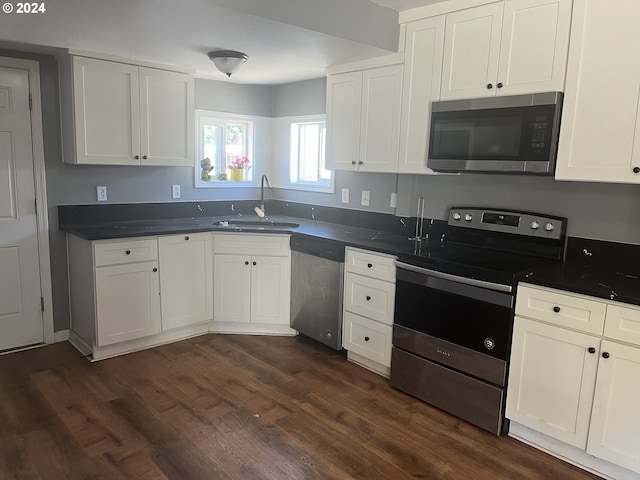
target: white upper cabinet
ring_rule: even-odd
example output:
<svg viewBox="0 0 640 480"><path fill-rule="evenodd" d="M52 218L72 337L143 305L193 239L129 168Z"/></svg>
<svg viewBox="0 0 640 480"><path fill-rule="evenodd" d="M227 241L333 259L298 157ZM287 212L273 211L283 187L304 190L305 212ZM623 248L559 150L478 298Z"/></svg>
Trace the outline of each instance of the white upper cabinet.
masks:
<svg viewBox="0 0 640 480"><path fill-rule="evenodd" d="M409 22L406 27L405 62L402 95L402 106L400 144L398 168L398 173L428 173L432 172L426 165L428 151L431 108L431 102L440 100L440 92L445 25L445 15Z"/></svg>
<svg viewBox="0 0 640 480"><path fill-rule="evenodd" d="M399 145L402 81L402 65L393 65L363 71L362 104L360 139L359 170L370 172L395 172L397 168Z"/></svg>
<svg viewBox="0 0 640 480"><path fill-rule="evenodd" d="M194 81L191 75L149 68L141 67L139 71L140 87L140 100L141 164L146 165L193 166L194 132Z"/></svg>
<svg viewBox="0 0 640 480"><path fill-rule="evenodd" d="M329 75L327 79L327 147L326 168L333 170L345 170L375 172L396 172L398 159L402 82L402 64L396 64L351 72Z"/></svg>
<svg viewBox="0 0 640 480"><path fill-rule="evenodd" d="M63 125L64 162L78 164L178 166L193 166L194 104L194 81L192 75L129 64L77 56L68 56L61 60L61 105Z"/></svg>
<svg viewBox="0 0 640 480"><path fill-rule="evenodd" d="M565 70L569 37L572 0L506 0L451 13L446 16L446 27L441 94L441 100L446 100L564 90Z"/></svg>
<svg viewBox="0 0 640 480"><path fill-rule="evenodd" d="M362 71L328 76L327 81L326 115L327 123L326 152L326 168L332 170L358 170L361 114L362 96Z"/></svg>
<svg viewBox="0 0 640 480"><path fill-rule="evenodd" d="M555 179L605 182L640 183L640 27L640 3L636 0L619 0L614 3L604 0L581 0L574 7L563 114Z"/></svg>
<svg viewBox="0 0 640 480"><path fill-rule="evenodd" d="M70 163L87 164L140 165L139 90L138 67L132 65L109 62L76 56L73 60L73 82L74 88L72 95L75 123L75 157L72 144L65 152L64 161Z"/></svg>

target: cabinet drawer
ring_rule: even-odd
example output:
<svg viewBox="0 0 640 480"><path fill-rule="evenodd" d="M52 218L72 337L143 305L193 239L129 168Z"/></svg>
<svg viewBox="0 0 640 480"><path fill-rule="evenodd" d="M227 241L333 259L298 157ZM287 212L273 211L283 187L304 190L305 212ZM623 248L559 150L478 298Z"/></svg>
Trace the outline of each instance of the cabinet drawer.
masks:
<svg viewBox="0 0 640 480"><path fill-rule="evenodd" d="M157 238L148 238L146 239L120 241L114 242L94 243L94 263L96 267L108 265L113 265L157 260L158 256Z"/></svg>
<svg viewBox="0 0 640 480"><path fill-rule="evenodd" d="M640 346L640 309L625 307L609 304L607 308L604 332L604 336L610 338L634 344Z"/></svg>
<svg viewBox="0 0 640 480"><path fill-rule="evenodd" d="M290 256L289 239L289 235L250 234L234 233L216 233L214 236L214 253L219 254L261 255L270 256Z"/></svg>
<svg viewBox="0 0 640 480"><path fill-rule="evenodd" d="M343 334L343 346L346 350L351 351L388 367L390 366L392 341L392 327L368 319L345 311L344 319Z"/></svg>
<svg viewBox="0 0 640 480"><path fill-rule="evenodd" d="M395 268L395 261L394 257L389 256L352 248L347 248L346 255L346 271L374 278L391 282L395 282L396 277Z"/></svg>
<svg viewBox="0 0 640 480"><path fill-rule="evenodd" d="M395 294L395 284L347 272L345 279L345 299L344 297L345 310L373 319L388 325L392 325L393 321Z"/></svg>
<svg viewBox="0 0 640 480"><path fill-rule="evenodd" d="M519 284L516 299L516 314L522 316L597 335L602 335L603 331L606 306L604 302L590 300L586 297L570 295L559 291L542 287L535 287Z"/></svg>

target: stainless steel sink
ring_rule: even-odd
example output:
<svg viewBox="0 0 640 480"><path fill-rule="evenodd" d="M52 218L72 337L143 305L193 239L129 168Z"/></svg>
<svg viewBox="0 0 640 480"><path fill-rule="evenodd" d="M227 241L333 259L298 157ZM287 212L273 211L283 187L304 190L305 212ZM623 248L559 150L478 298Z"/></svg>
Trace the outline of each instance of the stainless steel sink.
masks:
<svg viewBox="0 0 640 480"><path fill-rule="evenodd" d="M224 221L216 222L212 225L230 227L237 227L239 228L244 227L272 228L296 228L300 226L298 223L290 222L279 221L261 220L234 220L230 221Z"/></svg>

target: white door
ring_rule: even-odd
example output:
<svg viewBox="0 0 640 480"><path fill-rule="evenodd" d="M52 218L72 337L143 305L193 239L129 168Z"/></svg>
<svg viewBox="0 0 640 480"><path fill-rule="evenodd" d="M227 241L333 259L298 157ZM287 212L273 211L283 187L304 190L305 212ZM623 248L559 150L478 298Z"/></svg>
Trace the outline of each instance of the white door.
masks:
<svg viewBox="0 0 640 480"><path fill-rule="evenodd" d="M358 170L362 93L362 71L327 76L326 117L327 126L326 141L326 168L330 170Z"/></svg>
<svg viewBox="0 0 640 480"><path fill-rule="evenodd" d="M636 472L640 473L640 416L637 409L640 404L640 348L603 340L598 370L587 452L598 457Z"/></svg>
<svg viewBox="0 0 640 480"><path fill-rule="evenodd" d="M363 71L362 87L362 107L359 157L362 162L359 170L371 172L396 172L398 161L403 65L392 65Z"/></svg>
<svg viewBox="0 0 640 480"><path fill-rule="evenodd" d="M141 165L184 166L193 166L194 106L194 79L192 75L141 67L139 71L140 95Z"/></svg>
<svg viewBox="0 0 640 480"><path fill-rule="evenodd" d="M441 100L449 100L467 98L495 96L498 64L501 36L501 26L503 10L503 3L499 2L459 11L446 16L446 23L441 91Z"/></svg>
<svg viewBox="0 0 640 480"><path fill-rule="evenodd" d="M290 262L288 257L252 256L251 286L251 323L290 324Z"/></svg>
<svg viewBox="0 0 640 480"><path fill-rule="evenodd" d="M414 22L410 22L407 26L405 52L405 62L403 79L400 148L398 173L433 173L426 165L428 152L431 109L431 102L440 100L440 89L445 23L445 16L443 15Z"/></svg>
<svg viewBox="0 0 640 480"><path fill-rule="evenodd" d="M243 322L247 323L251 321L251 257L246 255L228 255L216 254L214 265L214 320L220 322Z"/></svg>
<svg viewBox="0 0 640 480"><path fill-rule="evenodd" d="M560 1L546 0L513 0L505 3L501 48L497 81L497 95L511 95L550 91L563 91L569 38L571 9L572 2L565 0Z"/></svg>
<svg viewBox="0 0 640 480"><path fill-rule="evenodd" d="M39 256L38 246L31 129L29 103L29 75L27 70L0 67L0 350L4 350L44 342L43 319L41 308L41 298Z"/></svg>
<svg viewBox="0 0 640 480"><path fill-rule="evenodd" d="M581 449L586 446L601 338L556 327L516 316L515 320L506 406L506 417L514 421Z"/></svg>
<svg viewBox="0 0 640 480"><path fill-rule="evenodd" d="M140 133L139 88L138 67L130 65L81 57L77 57L73 59L74 81L74 97L77 163L82 164L140 165Z"/></svg>
<svg viewBox="0 0 640 480"><path fill-rule="evenodd" d="M212 285L213 275L211 236L209 232L179 235L163 236L158 238L160 270L161 302L162 330L166 330L212 320L213 316L213 289Z"/></svg>
<svg viewBox="0 0 640 480"><path fill-rule="evenodd" d="M144 262L130 264L106 266L97 268L95 274L97 329L97 341L98 347L160 333L160 311L158 262Z"/></svg>

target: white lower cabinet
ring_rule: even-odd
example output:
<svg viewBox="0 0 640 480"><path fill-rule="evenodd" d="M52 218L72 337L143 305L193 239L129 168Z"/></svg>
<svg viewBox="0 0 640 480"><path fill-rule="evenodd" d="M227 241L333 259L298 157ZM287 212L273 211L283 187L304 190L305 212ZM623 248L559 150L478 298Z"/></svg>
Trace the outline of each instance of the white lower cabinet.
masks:
<svg viewBox="0 0 640 480"><path fill-rule="evenodd" d="M640 343L636 336L640 329L640 308L542 287L520 285L518 290L506 407L506 415L512 422L510 430L514 436L564 457L576 464L615 478L636 478L640 470L640 418L638 407L640 403ZM545 309L538 301L542 298L548 301Z"/></svg>
<svg viewBox="0 0 640 480"><path fill-rule="evenodd" d="M290 328L291 256L288 235L247 234L228 234L222 233L214 235L214 331L233 333L275 333L292 334L296 332Z"/></svg>
<svg viewBox="0 0 640 480"><path fill-rule="evenodd" d="M346 251L344 293L343 348L347 350L347 359L385 376L389 376L392 342L392 330L395 296L395 257L359 249L348 247Z"/></svg>
<svg viewBox="0 0 640 480"><path fill-rule="evenodd" d="M95 360L123 353L146 346L152 338L161 332L160 281L157 241L155 237L91 242L68 234L68 257L71 323L70 340L81 351Z"/></svg>
<svg viewBox="0 0 640 480"><path fill-rule="evenodd" d="M158 237L162 322L162 329L167 330L213 320L213 294L212 235L208 232L166 236Z"/></svg>
<svg viewBox="0 0 640 480"><path fill-rule="evenodd" d="M97 329L96 346L104 346L155 334L160 331L160 308L158 262L148 262L100 267L95 269L95 283L96 325Z"/></svg>

